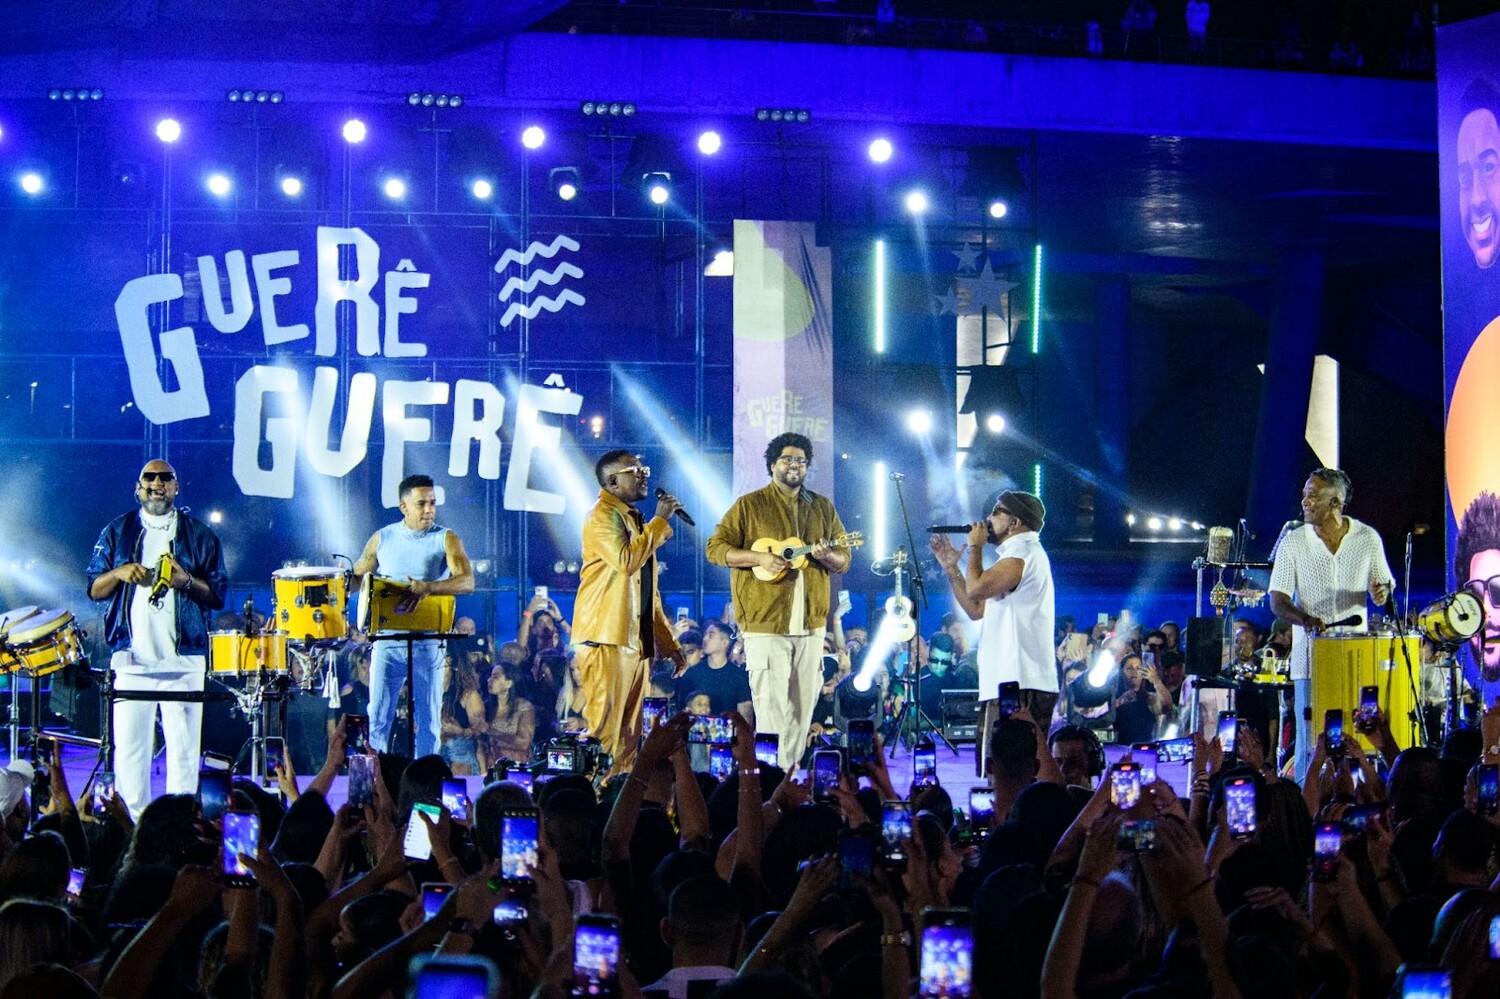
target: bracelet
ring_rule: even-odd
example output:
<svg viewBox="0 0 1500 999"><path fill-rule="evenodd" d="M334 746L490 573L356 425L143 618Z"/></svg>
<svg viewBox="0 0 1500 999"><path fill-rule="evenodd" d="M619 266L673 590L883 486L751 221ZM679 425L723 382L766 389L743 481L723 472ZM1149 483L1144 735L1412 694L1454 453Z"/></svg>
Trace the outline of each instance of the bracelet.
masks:
<svg viewBox="0 0 1500 999"><path fill-rule="evenodd" d="M1214 878L1210 876L1205 878L1186 892L1186 895L1190 896L1207 886L1213 885Z"/></svg>
<svg viewBox="0 0 1500 999"><path fill-rule="evenodd" d="M893 934L882 934L879 940L880 946L884 947L889 946L898 945L904 947L909 947L912 942L911 934L905 930L901 932Z"/></svg>
<svg viewBox="0 0 1500 999"><path fill-rule="evenodd" d="M760 767L755 767L742 770L739 771L740 776L755 776L757 777L761 775L762 771Z"/></svg>

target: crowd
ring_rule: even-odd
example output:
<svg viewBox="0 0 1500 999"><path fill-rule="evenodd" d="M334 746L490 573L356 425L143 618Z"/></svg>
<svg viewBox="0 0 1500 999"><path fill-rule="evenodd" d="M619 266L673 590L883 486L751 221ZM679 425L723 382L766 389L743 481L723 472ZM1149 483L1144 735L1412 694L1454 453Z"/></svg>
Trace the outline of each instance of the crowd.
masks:
<svg viewBox="0 0 1500 999"><path fill-rule="evenodd" d="M1180 636L1170 621L1148 631L1122 615L1083 633L1061 618L1057 660L1064 677L1109 655L1115 666L1096 705L1064 695L1055 718L1038 723L1022 709L987 732L985 815L955 788L896 777L882 752L846 759L836 783L818 786L759 757L733 621L679 622L688 672L655 671L652 691L676 706L645 738L633 771L603 782L601 762L582 754L562 768L532 750L578 729L563 615L539 596L513 643L478 635L452 645L441 757L380 756L371 800L357 809L330 796L348 755L345 721L334 724L321 770L310 780L280 768L275 790L236 780L230 809L256 816L255 835L244 839L190 796L163 795L132 822L121 800L74 799L58 754L33 783L23 761L0 773L0 996L367 996L434 995L443 977L496 974L504 995L870 996L1387 994L1428 974L1450 979L1454 997L1500 995L1500 878L1496 878L1500 819L1477 787L1484 763L1500 762L1500 705L1435 749L1397 746L1378 712L1359 727L1378 753L1350 738L1342 756L1320 741L1305 788L1281 776L1266 724L1242 713L1234 749L1183 726ZM834 630L813 751L834 743L848 719L838 695L862 669L869 635ZM1100 742L1143 743L1180 735L1191 739L1185 791L1107 763ZM937 690L969 682L974 652L960 620L919 643L918 669ZM691 734L694 713L733 713L732 766L723 777L706 773ZM1242 620L1230 660L1253 659L1285 638ZM474 802L444 795L445 778L487 773ZM896 701L905 664L895 655L875 679Z"/></svg>

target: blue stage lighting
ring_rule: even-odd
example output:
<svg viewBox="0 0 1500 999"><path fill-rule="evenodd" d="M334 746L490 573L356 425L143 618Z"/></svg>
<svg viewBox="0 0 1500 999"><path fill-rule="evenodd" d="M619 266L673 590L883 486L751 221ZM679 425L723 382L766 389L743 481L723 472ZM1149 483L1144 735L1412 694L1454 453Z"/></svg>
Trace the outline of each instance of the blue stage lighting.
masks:
<svg viewBox="0 0 1500 999"><path fill-rule="evenodd" d="M284 195L291 198L295 198L300 196L304 188L303 183L300 178L293 176L286 176L281 179L280 188Z"/></svg>
<svg viewBox="0 0 1500 999"><path fill-rule="evenodd" d="M215 196L221 198L226 197L232 189L232 181L226 174L216 172L207 177L205 183L206 188Z"/></svg>
<svg viewBox="0 0 1500 999"><path fill-rule="evenodd" d="M884 138L878 138L869 143L868 154L871 160L877 163L884 163L889 161L893 154L893 147L891 142Z"/></svg>
<svg viewBox="0 0 1500 999"><path fill-rule="evenodd" d="M722 138L716 131L708 130L700 134L697 143L699 151L705 155L714 155L722 148Z"/></svg>
<svg viewBox="0 0 1500 999"><path fill-rule="evenodd" d="M360 119L349 119L342 127L343 138L349 143L354 144L362 142L366 138L367 132L365 124Z"/></svg>
<svg viewBox="0 0 1500 999"><path fill-rule="evenodd" d="M382 189L388 199L395 200L399 200L404 199L407 193L407 186L404 180L398 177L389 177L383 181Z"/></svg>
<svg viewBox="0 0 1500 999"><path fill-rule="evenodd" d="M528 149L533 150L539 149L544 143L546 137L545 132L540 126L532 125L523 130L521 137L522 144Z"/></svg>
<svg viewBox="0 0 1500 999"><path fill-rule="evenodd" d="M35 196L41 193L46 185L41 175L35 172L25 172L19 178L19 186L27 195Z"/></svg>
<svg viewBox="0 0 1500 999"><path fill-rule="evenodd" d="M168 144L175 143L181 137L182 131L181 124L174 119L167 118L158 122L155 128L155 134L160 141Z"/></svg>
<svg viewBox="0 0 1500 999"><path fill-rule="evenodd" d="M471 185L471 192L476 199L481 200L488 200L494 195L494 189L493 185L489 180L482 178L476 178Z"/></svg>

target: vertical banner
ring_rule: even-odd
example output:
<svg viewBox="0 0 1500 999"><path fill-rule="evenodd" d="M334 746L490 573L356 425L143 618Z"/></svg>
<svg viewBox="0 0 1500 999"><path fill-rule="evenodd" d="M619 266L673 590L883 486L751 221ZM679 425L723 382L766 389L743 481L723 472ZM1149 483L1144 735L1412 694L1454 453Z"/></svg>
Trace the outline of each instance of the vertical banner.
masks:
<svg viewBox="0 0 1500 999"><path fill-rule="evenodd" d="M1500 609L1489 595L1500 582L1500 447L1495 439L1500 417L1500 193L1500 14L1438 28L1438 153L1441 205L1447 512L1447 550L1451 590L1467 589L1478 598L1483 625L1461 652L1466 679L1479 691L1486 706L1500 696L1500 640ZM1449 615L1465 614L1465 607L1456 604ZM1472 615L1455 623L1472 624Z"/></svg>
<svg viewBox="0 0 1500 999"><path fill-rule="evenodd" d="M734 221L734 413L734 488L736 495L765 485L768 477L763 455L769 440L784 432L802 433L813 443L814 457L806 483L816 492L833 495L833 392L831 251L815 243L815 224L805 222Z"/></svg>

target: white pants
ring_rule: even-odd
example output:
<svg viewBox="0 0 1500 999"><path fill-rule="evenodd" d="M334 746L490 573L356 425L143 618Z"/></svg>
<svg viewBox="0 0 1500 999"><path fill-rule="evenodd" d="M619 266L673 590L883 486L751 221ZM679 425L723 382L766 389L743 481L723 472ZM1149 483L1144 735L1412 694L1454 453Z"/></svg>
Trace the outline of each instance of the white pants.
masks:
<svg viewBox="0 0 1500 999"><path fill-rule="evenodd" d="M800 760L806 745L812 717L824 681L822 662L825 629L820 628L808 634L791 636L753 633L745 633L746 662L757 731L778 734L780 767L790 771Z"/></svg>
<svg viewBox="0 0 1500 999"><path fill-rule="evenodd" d="M196 794L198 781L203 709L202 702L131 700L115 701L112 714L115 786L136 821L151 800L151 773L156 715L160 711L166 751L166 794ZM204 656L182 656L171 660L172 667L146 673L116 670L114 684L119 691L203 691L206 665ZM127 651L112 656L112 669L123 655L126 665L132 662Z"/></svg>

